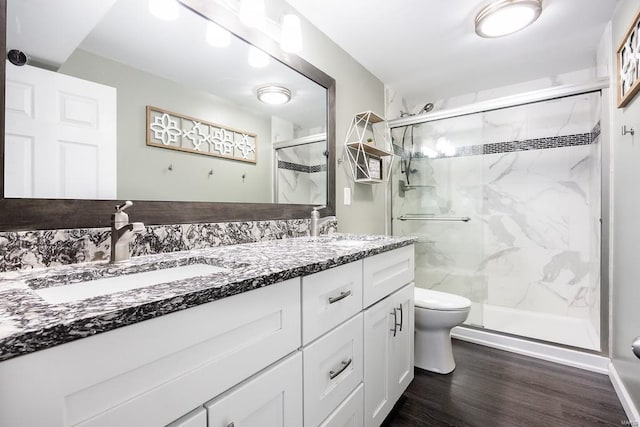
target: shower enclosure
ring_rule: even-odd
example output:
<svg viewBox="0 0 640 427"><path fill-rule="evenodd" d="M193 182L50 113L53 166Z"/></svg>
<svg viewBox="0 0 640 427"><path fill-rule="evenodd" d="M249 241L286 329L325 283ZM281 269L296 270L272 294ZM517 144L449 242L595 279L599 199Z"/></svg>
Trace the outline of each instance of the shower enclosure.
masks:
<svg viewBox="0 0 640 427"><path fill-rule="evenodd" d="M274 143L274 203L310 204L321 205L326 204L326 176L327 172L326 139L325 133L282 142Z"/></svg>
<svg viewBox="0 0 640 427"><path fill-rule="evenodd" d="M473 301L467 324L505 333L597 351L601 348L600 329L600 274L601 158L600 129L601 95L597 91L463 115L424 116L424 121L414 117L410 125L395 125L391 121L394 149L400 160L394 165L391 198L392 234L417 236L416 255L416 286L462 295Z"/></svg>

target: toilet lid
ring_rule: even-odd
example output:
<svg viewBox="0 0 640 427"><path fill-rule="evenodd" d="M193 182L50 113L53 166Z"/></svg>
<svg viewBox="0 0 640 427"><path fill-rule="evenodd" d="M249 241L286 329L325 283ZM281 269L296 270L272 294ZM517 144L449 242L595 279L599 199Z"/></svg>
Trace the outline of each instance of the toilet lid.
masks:
<svg viewBox="0 0 640 427"><path fill-rule="evenodd" d="M465 297L443 292L420 288L415 288L414 296L415 298L414 306L428 309L448 311L461 310L471 307L471 301Z"/></svg>

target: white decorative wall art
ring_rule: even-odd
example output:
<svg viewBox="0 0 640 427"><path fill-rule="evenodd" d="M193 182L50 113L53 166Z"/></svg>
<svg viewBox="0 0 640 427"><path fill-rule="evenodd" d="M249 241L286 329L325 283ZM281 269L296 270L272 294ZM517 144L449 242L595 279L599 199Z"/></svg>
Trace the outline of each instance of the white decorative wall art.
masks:
<svg viewBox="0 0 640 427"><path fill-rule="evenodd" d="M147 118L146 137L146 145L151 146L235 160L252 163L257 163L257 134L239 130L161 109L157 107L147 106L146 111Z"/></svg>
<svg viewBox="0 0 640 427"><path fill-rule="evenodd" d="M617 76L618 108L623 108L630 102L640 89L640 10L639 10L618 47L616 56L617 68Z"/></svg>

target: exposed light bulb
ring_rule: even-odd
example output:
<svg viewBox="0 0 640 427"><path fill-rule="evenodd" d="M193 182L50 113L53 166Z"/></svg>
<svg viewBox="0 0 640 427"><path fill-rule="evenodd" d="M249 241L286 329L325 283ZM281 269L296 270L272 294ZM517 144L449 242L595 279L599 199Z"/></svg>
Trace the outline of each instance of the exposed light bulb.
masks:
<svg viewBox="0 0 640 427"><path fill-rule="evenodd" d="M282 22L281 42L280 44L283 51L291 53L299 53L302 49L302 41L300 21L299 16L292 14L288 14L283 17Z"/></svg>
<svg viewBox="0 0 640 427"><path fill-rule="evenodd" d="M266 53L259 49L254 46L249 46L248 63L253 67L258 68L262 68L267 66L269 62L269 57Z"/></svg>
<svg viewBox="0 0 640 427"><path fill-rule="evenodd" d="M209 45L216 47L225 47L229 45L231 41L231 36L230 32L213 22L207 22L206 36L206 40Z"/></svg>
<svg viewBox="0 0 640 427"><path fill-rule="evenodd" d="M161 20L170 21L178 19L179 15L179 3L175 0L149 0L148 7L149 12L156 18Z"/></svg>
<svg viewBox="0 0 640 427"><path fill-rule="evenodd" d="M264 28L265 16L265 7L264 0L241 0L240 5L240 18L243 23L249 27L260 28Z"/></svg>

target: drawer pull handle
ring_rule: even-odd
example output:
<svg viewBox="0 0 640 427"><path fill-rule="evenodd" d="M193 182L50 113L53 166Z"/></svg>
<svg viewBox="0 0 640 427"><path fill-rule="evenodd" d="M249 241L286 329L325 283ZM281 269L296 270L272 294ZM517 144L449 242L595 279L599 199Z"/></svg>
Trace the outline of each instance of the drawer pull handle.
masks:
<svg viewBox="0 0 640 427"><path fill-rule="evenodd" d="M397 320L397 310L394 306L393 312L390 313L390 315L393 315L393 329L391 329L389 330L393 332L393 337L395 337L397 333L397 329L398 325Z"/></svg>
<svg viewBox="0 0 640 427"><path fill-rule="evenodd" d="M337 302L351 295L351 290L347 290L349 291L344 291L339 294L338 296L334 297L329 297L328 302L329 300L329 304L332 304Z"/></svg>
<svg viewBox="0 0 640 427"><path fill-rule="evenodd" d="M400 312L400 321L399 328L400 332L402 332L403 324L403 309L402 304L400 304L398 309Z"/></svg>
<svg viewBox="0 0 640 427"><path fill-rule="evenodd" d="M341 362L342 366L336 371L333 371L333 370L329 372L329 377L330 379L334 379L347 369L348 365L349 367L352 362L352 360L350 357L347 361L343 361Z"/></svg>

